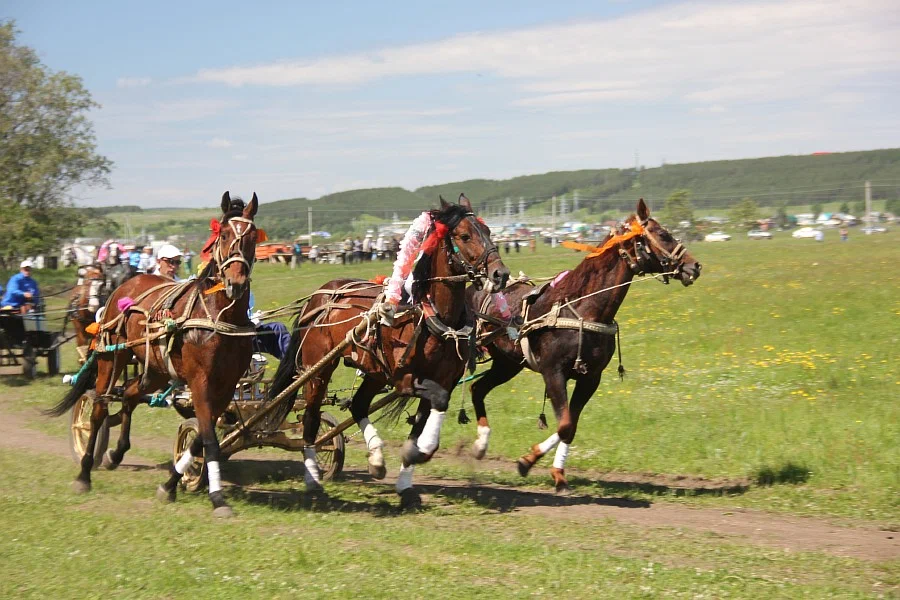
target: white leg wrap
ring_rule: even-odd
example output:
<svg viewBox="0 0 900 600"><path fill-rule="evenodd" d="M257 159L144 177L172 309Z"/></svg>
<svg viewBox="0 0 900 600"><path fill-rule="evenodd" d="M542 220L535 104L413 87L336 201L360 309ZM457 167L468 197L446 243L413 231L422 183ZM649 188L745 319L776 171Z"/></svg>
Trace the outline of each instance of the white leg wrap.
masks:
<svg viewBox="0 0 900 600"><path fill-rule="evenodd" d="M183 475L192 462L193 461L193 457L190 451L190 449L186 449L182 456L180 457L175 466L175 471L180 474Z"/></svg>
<svg viewBox="0 0 900 600"><path fill-rule="evenodd" d="M400 469L395 486L397 493L401 493L403 491L412 487L413 485L412 481L415 465L404 466L402 463Z"/></svg>
<svg viewBox="0 0 900 600"><path fill-rule="evenodd" d="M376 447L370 451L367 459L369 464L375 467L383 467L385 464L382 448L380 447Z"/></svg>
<svg viewBox="0 0 900 600"><path fill-rule="evenodd" d="M479 455L484 455L486 452L488 447L491 430L489 426L477 426L477 437L473 445L475 452Z"/></svg>
<svg viewBox="0 0 900 600"><path fill-rule="evenodd" d="M316 457L316 451L314 446L304 448L304 458L305 472L304 479L307 484L313 483L318 485L320 482L320 474Z"/></svg>
<svg viewBox="0 0 900 600"><path fill-rule="evenodd" d="M382 448L384 444L373 424L372 424L368 418L363 418L358 425L363 434L366 443L367 449L371 451L377 448Z"/></svg>
<svg viewBox="0 0 900 600"><path fill-rule="evenodd" d="M420 451L426 454L430 454L434 452L438 446L440 437L440 432L446 413L431 409L423 430L417 441L417 445Z"/></svg>
<svg viewBox="0 0 900 600"><path fill-rule="evenodd" d="M557 447L553 463L553 467L560 469L564 469L568 454L570 445L564 442L560 442Z"/></svg>
<svg viewBox="0 0 900 600"><path fill-rule="evenodd" d="M220 466L218 461L210 461L206 463L207 467L209 487L209 493L211 494L221 490L221 485Z"/></svg>
<svg viewBox="0 0 900 600"><path fill-rule="evenodd" d="M559 434L555 433L552 435L543 442L541 442L538 446L542 454L545 454L557 446L560 441Z"/></svg>

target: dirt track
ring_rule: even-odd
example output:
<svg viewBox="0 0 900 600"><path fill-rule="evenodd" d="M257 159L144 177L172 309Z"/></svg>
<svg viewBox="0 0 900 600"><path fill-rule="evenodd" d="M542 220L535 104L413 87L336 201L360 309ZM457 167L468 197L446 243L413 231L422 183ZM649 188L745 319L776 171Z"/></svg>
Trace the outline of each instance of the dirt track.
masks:
<svg viewBox="0 0 900 600"><path fill-rule="evenodd" d="M900 533L884 530L835 526L822 519L784 516L754 510L690 508L663 501L652 502L587 495L560 497L547 490L477 484L467 481L417 477L417 487L425 496L449 496L469 499L498 512L519 516L538 515L560 517L580 521L611 518L630 525L654 528L679 528L708 532L756 544L798 551L818 551L840 556L877 561L900 559ZM71 461L68 441L26 427L31 418L5 410L4 402L0 400L0 446L11 449L48 453ZM223 470L223 476L232 483L246 487L249 494L266 494L254 485L268 473L288 477L302 478L302 462L248 452L240 455ZM674 477L615 474L605 474L603 479L638 486L706 489L710 486L721 486L726 489L741 482L719 481ZM392 485L396 472L390 472L385 482L373 482L365 471L346 469L345 478L370 485ZM163 450L169 450L171 441L136 437L133 445ZM144 469L158 466L132 454L126 456L123 468L131 466ZM515 465L492 460L485 466L513 470ZM297 493L278 501L296 502L302 494ZM453 451L448 451L445 460L460 460ZM115 432L110 443L115 444Z"/></svg>

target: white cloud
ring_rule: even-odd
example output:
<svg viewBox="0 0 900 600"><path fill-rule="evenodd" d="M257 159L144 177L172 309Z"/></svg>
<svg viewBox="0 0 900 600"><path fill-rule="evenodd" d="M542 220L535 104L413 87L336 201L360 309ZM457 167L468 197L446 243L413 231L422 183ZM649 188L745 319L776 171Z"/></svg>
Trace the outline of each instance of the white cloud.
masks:
<svg viewBox="0 0 900 600"><path fill-rule="evenodd" d="M116 83L117 88L131 88L148 86L152 81L152 79L148 77L129 77L127 78L119 78Z"/></svg>
<svg viewBox="0 0 900 600"><path fill-rule="evenodd" d="M459 73L476 73L519 80L522 89L543 95L518 99L521 106L550 106L672 96L703 104L792 98L826 92L846 80L868 74L898 70L896 31L900 5L894 0L872 0L849 3L839 0L795 0L786 2L724 3L687 3L644 11L609 20L541 27L515 31L465 34L434 42L385 48L363 53L198 71L193 80L239 86L357 85L386 78Z"/></svg>
<svg viewBox="0 0 900 600"><path fill-rule="evenodd" d="M233 143L229 140L221 137L217 137L207 141L206 145L211 148L229 148L233 146Z"/></svg>

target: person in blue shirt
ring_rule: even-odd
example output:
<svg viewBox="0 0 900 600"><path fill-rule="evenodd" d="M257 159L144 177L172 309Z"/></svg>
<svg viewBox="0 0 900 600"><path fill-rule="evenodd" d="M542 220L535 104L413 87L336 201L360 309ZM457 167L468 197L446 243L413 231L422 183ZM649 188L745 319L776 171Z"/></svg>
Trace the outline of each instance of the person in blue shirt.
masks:
<svg viewBox="0 0 900 600"><path fill-rule="evenodd" d="M279 360L282 360L286 353L291 337L287 327L282 323L275 321L267 323L262 323L258 317L258 313L254 313L255 298L251 290L248 312L248 316L255 326L257 334L253 339L253 348L254 352L266 353L270 354Z"/></svg>
<svg viewBox="0 0 900 600"><path fill-rule="evenodd" d="M0 304L4 309L11 308L19 312L25 312L30 306L34 304L39 297L39 291L36 281L31 277L32 267L32 261L26 260L20 264L20 272L11 277L7 285L7 289Z"/></svg>

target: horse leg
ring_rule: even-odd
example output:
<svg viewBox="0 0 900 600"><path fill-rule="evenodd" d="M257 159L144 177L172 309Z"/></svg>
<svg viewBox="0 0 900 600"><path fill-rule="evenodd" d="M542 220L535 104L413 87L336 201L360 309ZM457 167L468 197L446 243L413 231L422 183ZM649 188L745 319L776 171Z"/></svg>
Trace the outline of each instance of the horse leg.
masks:
<svg viewBox="0 0 900 600"><path fill-rule="evenodd" d="M360 386L356 391L351 402L351 413L363 434L368 452L368 472L377 480L383 479L386 475L386 467L383 452L384 443L375 427L371 422L368 415L372 399L382 387L378 381L370 377L365 377Z"/></svg>
<svg viewBox="0 0 900 600"><path fill-rule="evenodd" d="M597 371L596 375L592 373L577 380L569 405L567 420L560 420L558 430L559 440L550 474L554 481L557 494L566 494L571 491L565 476L565 467L570 445L574 439L577 428L577 423L581 412L599 385L601 373Z"/></svg>
<svg viewBox="0 0 900 600"><path fill-rule="evenodd" d="M199 435L193 439L190 447L184 452L177 462L170 467L170 477L165 483L160 485L157 490L157 497L160 501L167 502L174 502L176 498L176 493L177 485L186 471L192 463L195 456L200 456L203 452L203 438Z"/></svg>
<svg viewBox="0 0 900 600"><path fill-rule="evenodd" d="M402 461L395 486L396 491L401 500L400 507L404 510L420 508L422 500L420 495L413 486L414 464L408 464ZM408 439L415 442L421 435L427 422L427 416L430 405L426 400L420 400L415 419Z"/></svg>
<svg viewBox="0 0 900 600"><path fill-rule="evenodd" d="M327 386L333 372L337 365L337 362L324 367L321 372L312 378L305 384L304 396L306 404L303 417L304 455L304 464L305 468L304 479L307 492L319 492L323 490L315 445L321 421L321 408L322 402L327 392ZM306 362L304 356L304 364L315 364L317 360L310 363Z"/></svg>
<svg viewBox="0 0 900 600"><path fill-rule="evenodd" d="M539 459L559 444L560 440L559 428L568 423L569 417L567 401L566 378L561 371L555 371L543 374L546 393L550 399L559 424L557 431L542 442L533 446L529 452L521 457L517 462L519 474L525 478L530 470Z"/></svg>
<svg viewBox="0 0 900 600"><path fill-rule="evenodd" d="M91 471L94 465L94 460L93 456L95 451L98 432L103 423L108 416L108 409L106 398L101 394L105 393L111 381L115 381L121 369L118 364L114 374L113 364L119 361L105 359L98 359L98 371L95 388L98 393L96 401L93 406L91 416L91 430L84 454L81 459L81 471L72 484L72 488L75 493L85 493L91 490Z"/></svg>
<svg viewBox="0 0 900 600"><path fill-rule="evenodd" d="M120 435L115 449L108 449L103 457L102 466L108 470L115 470L121 463L125 454L130 448L130 432L131 420L133 411L140 402L141 394L141 377L136 377L126 383L122 401ZM155 389L166 384L167 378L154 377L151 381L151 388Z"/></svg>
<svg viewBox="0 0 900 600"><path fill-rule="evenodd" d="M416 396L425 401L430 403L431 409L417 440L410 439L405 443L401 451L401 456L405 464L412 465L427 462L434 454L439 446L441 428L449 406L450 392L434 380L426 379L419 379L414 382L414 392Z"/></svg>
<svg viewBox="0 0 900 600"><path fill-rule="evenodd" d="M473 454L476 459L480 460L486 455L491 431L486 414L486 410L484 401L489 392L496 387L505 383L511 379L522 370L521 366L498 357L494 358L490 368L484 376L474 382L470 388L473 406L477 420L477 437L473 445Z"/></svg>

